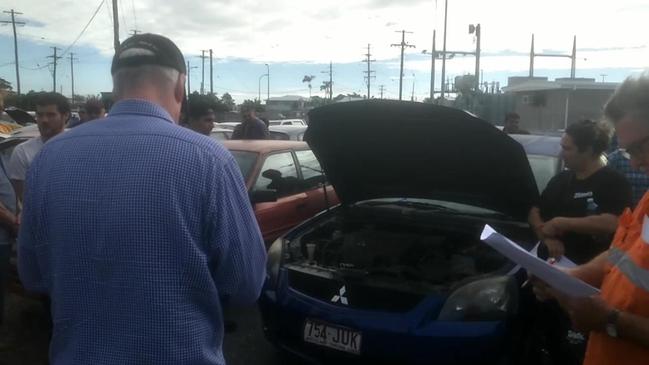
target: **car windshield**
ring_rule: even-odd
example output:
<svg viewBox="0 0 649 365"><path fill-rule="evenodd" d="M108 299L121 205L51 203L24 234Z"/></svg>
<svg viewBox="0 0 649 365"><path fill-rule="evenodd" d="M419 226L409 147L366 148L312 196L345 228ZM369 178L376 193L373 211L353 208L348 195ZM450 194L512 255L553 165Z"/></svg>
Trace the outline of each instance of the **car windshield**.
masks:
<svg viewBox="0 0 649 365"><path fill-rule="evenodd" d="M247 181L257 159L257 154L253 152L243 151L230 151L234 157L240 169L245 181Z"/></svg>
<svg viewBox="0 0 649 365"><path fill-rule="evenodd" d="M527 155L528 160L534 175L539 192L543 191L552 177L557 174L559 165L559 160L557 157L537 155Z"/></svg>

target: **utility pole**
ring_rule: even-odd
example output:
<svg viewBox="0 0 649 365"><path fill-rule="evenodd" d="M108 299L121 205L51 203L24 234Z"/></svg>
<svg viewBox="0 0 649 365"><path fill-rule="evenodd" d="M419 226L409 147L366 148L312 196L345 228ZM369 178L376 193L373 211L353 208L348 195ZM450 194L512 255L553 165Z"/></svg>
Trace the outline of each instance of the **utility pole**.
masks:
<svg viewBox="0 0 649 365"><path fill-rule="evenodd" d="M330 79L329 83L330 87L329 89L330 91L330 103L333 99L333 73L332 62L330 61L329 75Z"/></svg>
<svg viewBox="0 0 649 365"><path fill-rule="evenodd" d="M143 32L139 31L141 30L135 29L131 29L129 34L132 36L136 35Z"/></svg>
<svg viewBox="0 0 649 365"><path fill-rule="evenodd" d="M535 55L534 42L534 34L532 34L531 46L530 55L530 63L529 74L529 78L532 78L534 75L534 59Z"/></svg>
<svg viewBox="0 0 649 365"><path fill-rule="evenodd" d="M210 65L210 94L214 95L213 86L213 50L211 49L209 49Z"/></svg>
<svg viewBox="0 0 649 365"><path fill-rule="evenodd" d="M14 40L15 62L16 79L17 93L19 96L21 93L20 79L19 68L19 64L18 49L17 40L16 25L23 26L26 24L23 22L15 22L15 15L21 15L24 13L17 12L12 9L9 11L4 11L4 13L11 14L11 21L0 21L0 24L6 25L10 23L12 24L13 30Z"/></svg>
<svg viewBox="0 0 649 365"><path fill-rule="evenodd" d="M198 66L190 66L190 61L187 61L187 95L189 96L191 93L191 70L194 69L198 68Z"/></svg>
<svg viewBox="0 0 649 365"><path fill-rule="evenodd" d="M74 53L70 52L69 57L70 61L71 73L71 91L72 95L71 100L72 105L74 105L75 101L75 97L74 80L74 61L79 59L74 58Z"/></svg>
<svg viewBox="0 0 649 365"><path fill-rule="evenodd" d="M396 31L402 34L402 40L400 44L393 44L390 46L395 47L401 47L401 56L399 86L399 100L402 100L402 92L403 78L404 58L404 51L406 47L411 48L415 48L415 46L413 45L407 44L405 41L405 34L407 33L412 34L412 32L408 32L404 30L400 31Z"/></svg>
<svg viewBox="0 0 649 365"><path fill-rule="evenodd" d="M269 64L265 64L265 65L267 69L267 97L266 104L268 104L270 97L270 71Z"/></svg>
<svg viewBox="0 0 649 365"><path fill-rule="evenodd" d="M383 97L385 89L385 85L380 85L380 98L383 99Z"/></svg>
<svg viewBox="0 0 649 365"><path fill-rule="evenodd" d="M444 99L445 97L445 91L446 85L445 81L446 75L446 62L447 40L447 31L448 9L448 0L445 0L445 6L444 25L443 42L442 65L442 72L441 77L442 81L441 90L441 98Z"/></svg>
<svg viewBox="0 0 649 365"><path fill-rule="evenodd" d="M430 93L430 102L434 104L435 82L435 66L437 54L436 49L436 30L434 30L433 35L432 49L431 56L431 70Z"/></svg>
<svg viewBox="0 0 649 365"><path fill-rule="evenodd" d="M53 60L53 92L56 92L56 79L57 67L58 59L60 59L63 57L57 56L57 50L59 50L59 48L55 47L51 47L53 50L53 56L49 56L46 58L52 58Z"/></svg>
<svg viewBox="0 0 649 365"><path fill-rule="evenodd" d="M573 46L571 58L571 79L575 79L576 75L576 34L573 39Z"/></svg>
<svg viewBox="0 0 649 365"><path fill-rule="evenodd" d="M364 74L366 74L365 78L367 82L367 100L371 99L371 79L376 77L371 75L376 72L371 70L371 63L377 61L371 59L371 46L372 45L368 44L367 49L366 60L363 61L367 63L367 71L364 71Z"/></svg>
<svg viewBox="0 0 649 365"><path fill-rule="evenodd" d="M474 87L476 92L479 91L480 80L479 76L480 70L480 64L481 42L481 25L479 24L475 25L471 24L469 28L469 33L471 34L475 33L476 37L476 51L475 55L476 59L474 77L475 75Z"/></svg>
<svg viewBox="0 0 649 365"><path fill-rule="evenodd" d="M198 56L201 58L202 62L202 74L200 92L202 96L204 94L204 90L205 72L205 59L208 57L204 54L208 51L206 50L201 50L201 56Z"/></svg>
<svg viewBox="0 0 649 365"><path fill-rule="evenodd" d="M118 50L120 45L119 34L119 28L118 7L118 0L113 0L112 3L113 7L113 11L114 39L114 45L116 54Z"/></svg>
<svg viewBox="0 0 649 365"><path fill-rule="evenodd" d="M332 62L330 62L330 66L328 71L322 71L321 73L330 75L329 76L328 89L329 94L329 98L330 102L332 101L333 97L333 73ZM326 81L325 84L327 84Z"/></svg>
<svg viewBox="0 0 649 365"><path fill-rule="evenodd" d="M415 85L416 78L415 80L415 75L414 73L412 74L413 78L412 91L411 97L411 101L415 102L414 101Z"/></svg>

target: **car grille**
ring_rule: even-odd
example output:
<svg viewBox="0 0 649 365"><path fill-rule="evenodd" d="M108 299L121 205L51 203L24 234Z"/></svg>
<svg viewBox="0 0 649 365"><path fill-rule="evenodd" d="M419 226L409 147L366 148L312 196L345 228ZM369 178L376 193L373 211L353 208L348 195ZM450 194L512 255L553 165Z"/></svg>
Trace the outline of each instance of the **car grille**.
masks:
<svg viewBox="0 0 649 365"><path fill-rule="evenodd" d="M412 309L424 299L423 295L415 294L407 292L383 288L379 288L366 285L361 282L346 281L324 278L310 274L294 270L288 270L288 283L290 288L310 297L335 305L343 307L366 310L384 311L393 312L406 312ZM345 291L341 294L341 289L345 286Z"/></svg>

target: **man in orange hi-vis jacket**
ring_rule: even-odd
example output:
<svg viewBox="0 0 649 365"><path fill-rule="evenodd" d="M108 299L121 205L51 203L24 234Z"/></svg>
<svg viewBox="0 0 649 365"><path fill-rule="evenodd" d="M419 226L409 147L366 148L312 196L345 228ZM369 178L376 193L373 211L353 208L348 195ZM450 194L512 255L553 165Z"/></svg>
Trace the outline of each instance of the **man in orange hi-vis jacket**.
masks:
<svg viewBox="0 0 649 365"><path fill-rule="evenodd" d="M586 264L570 270L571 274L601 289L600 295L586 298L570 298L563 296L540 282L535 282L535 291L540 300L554 296L570 316L576 328L590 334L584 365L645 364L649 364L649 193L646 193L634 211L627 209L619 219L618 227L610 249ZM605 117L615 125L619 143L632 166L649 174L649 73L637 77L630 77L618 88L605 107Z"/></svg>

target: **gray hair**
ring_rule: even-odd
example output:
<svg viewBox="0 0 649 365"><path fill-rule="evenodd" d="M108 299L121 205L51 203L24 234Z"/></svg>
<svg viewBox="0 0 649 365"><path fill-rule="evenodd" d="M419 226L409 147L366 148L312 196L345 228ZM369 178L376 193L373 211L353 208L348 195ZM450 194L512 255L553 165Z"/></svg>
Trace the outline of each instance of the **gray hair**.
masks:
<svg viewBox="0 0 649 365"><path fill-rule="evenodd" d="M604 115L607 120L613 123L616 123L628 116L639 119L649 124L649 72L645 72L639 76L630 76L620 85L604 107Z"/></svg>
<svg viewBox="0 0 649 365"><path fill-rule="evenodd" d="M172 93L180 74L179 71L172 68L153 65L142 65L144 66L122 68L113 75L113 93L118 100L130 91L138 90L144 87L154 87L160 94Z"/></svg>

